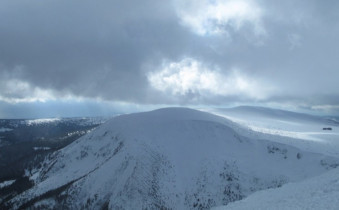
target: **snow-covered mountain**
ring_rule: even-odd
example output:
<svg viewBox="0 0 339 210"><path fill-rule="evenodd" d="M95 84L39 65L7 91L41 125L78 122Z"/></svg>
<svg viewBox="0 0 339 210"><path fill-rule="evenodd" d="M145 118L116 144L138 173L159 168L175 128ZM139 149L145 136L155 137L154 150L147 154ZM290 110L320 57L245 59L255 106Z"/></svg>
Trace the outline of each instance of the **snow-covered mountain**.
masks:
<svg viewBox="0 0 339 210"><path fill-rule="evenodd" d="M31 207L35 208L76 209L167 209L203 209L227 204L245 197L256 191L271 188L279 187L288 182L298 181L321 174L330 169L338 166L339 160L332 157L306 151L281 143L256 138L255 135L245 135L246 129L225 118L199 111L183 108L168 108L149 112L118 116L102 125L95 130L77 140L68 146L54 153L38 168L27 171L27 176L34 181L34 186L28 190L7 201L3 201L5 207L14 209Z"/></svg>
<svg viewBox="0 0 339 210"><path fill-rule="evenodd" d="M29 141L39 140L54 139L54 140L67 138L68 136L77 135L81 135L102 124L112 117L75 117L73 118L53 118L31 119L0 119L0 146L10 145L14 143Z"/></svg>
<svg viewBox="0 0 339 210"><path fill-rule="evenodd" d="M261 107L242 106L240 107L208 110L213 113L226 118L240 125L244 128L242 134L251 138L253 137L266 139L277 142L294 146L304 150L339 157L339 123L334 119L327 117L315 116L307 114L293 112L276 109ZM322 130L325 128L330 128L333 130ZM233 128L237 130L237 127Z"/></svg>
<svg viewBox="0 0 339 210"><path fill-rule="evenodd" d="M246 209L257 210L269 210L273 209L278 210L305 209L312 209L316 210L320 209L333 210L337 210L339 205L339 169L337 168L318 176L310 178L300 182L286 184L280 188L271 189L262 191L259 191L240 201L233 202L226 206L215 207L213 210L242 210Z"/></svg>

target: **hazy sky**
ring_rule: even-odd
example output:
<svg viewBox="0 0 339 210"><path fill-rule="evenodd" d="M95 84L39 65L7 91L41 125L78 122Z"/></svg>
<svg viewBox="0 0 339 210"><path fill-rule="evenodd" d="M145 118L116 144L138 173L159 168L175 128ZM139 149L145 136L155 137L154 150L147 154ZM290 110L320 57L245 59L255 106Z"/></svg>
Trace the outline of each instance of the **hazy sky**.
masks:
<svg viewBox="0 0 339 210"><path fill-rule="evenodd" d="M244 104L273 106L283 108L317 110L335 114L339 114L339 0L286 0L282 1L262 0L170 0L166 1L152 0L135 1L125 0L0 0L0 118L9 117L30 117L96 115L154 108L160 106L228 106Z"/></svg>

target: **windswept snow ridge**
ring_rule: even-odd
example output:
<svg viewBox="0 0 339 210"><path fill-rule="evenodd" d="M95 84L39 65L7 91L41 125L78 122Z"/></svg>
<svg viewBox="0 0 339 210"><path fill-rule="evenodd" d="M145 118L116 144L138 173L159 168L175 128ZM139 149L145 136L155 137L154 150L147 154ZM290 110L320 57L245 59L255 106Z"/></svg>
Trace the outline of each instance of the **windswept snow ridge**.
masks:
<svg viewBox="0 0 339 210"><path fill-rule="evenodd" d="M210 111L228 119L242 126L243 128L241 132L244 135L250 138L261 138L294 146L307 151L335 156L339 158L339 123L331 118L322 117L299 113L281 110L259 107L243 106L239 107L224 109L215 109ZM331 130L323 130L323 128L328 128L330 126Z"/></svg>
<svg viewBox="0 0 339 210"><path fill-rule="evenodd" d="M216 206L225 205L231 202L242 199L256 191L271 188L279 187L286 183L298 181L320 174L339 165L339 159L305 151L284 144L242 136L241 132L243 128L224 118L207 113L185 108L169 108L143 113L124 115L116 117L64 148L54 153L44 162L42 168L31 171L35 186L3 204L7 208L45 208L98 209L102 208L117 209L206 209Z"/></svg>

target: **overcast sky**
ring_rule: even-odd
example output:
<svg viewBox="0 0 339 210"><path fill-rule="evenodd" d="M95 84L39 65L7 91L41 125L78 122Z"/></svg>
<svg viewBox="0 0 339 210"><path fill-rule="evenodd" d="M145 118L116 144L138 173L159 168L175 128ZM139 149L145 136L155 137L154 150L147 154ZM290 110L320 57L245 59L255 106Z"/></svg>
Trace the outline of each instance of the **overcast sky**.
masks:
<svg viewBox="0 0 339 210"><path fill-rule="evenodd" d="M286 0L282 1L262 0L144 0L140 1L122 0L0 0L0 118L101 115L116 112L128 112L154 108L162 106L225 107L244 104L269 106L282 108L311 110L326 113L339 114L339 0Z"/></svg>

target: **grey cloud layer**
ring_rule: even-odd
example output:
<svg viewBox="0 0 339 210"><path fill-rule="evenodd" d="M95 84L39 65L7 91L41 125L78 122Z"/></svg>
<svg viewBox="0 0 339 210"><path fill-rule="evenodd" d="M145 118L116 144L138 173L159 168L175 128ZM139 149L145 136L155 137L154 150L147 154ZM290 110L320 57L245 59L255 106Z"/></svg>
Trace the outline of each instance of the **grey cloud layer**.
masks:
<svg viewBox="0 0 339 210"><path fill-rule="evenodd" d="M34 2L19 1L4 3L7 7L1 14L1 19L8 21L1 22L0 31L2 39L0 57L3 66L2 71L12 72L15 67L22 66L21 71L12 75L40 87L68 91L72 93L92 97L101 97L109 99L132 100L140 100L146 86L145 76L140 68L142 63L150 57L160 54L170 57L179 53L178 46L182 47L186 43L185 36L178 25L175 16L168 11L166 5L159 5L158 1L143 1L142 5L136 6L134 2L120 1L106 1L98 4L92 1L43 1Z"/></svg>
<svg viewBox="0 0 339 210"><path fill-rule="evenodd" d="M8 85L6 81L17 80L27 83L31 89L51 90L58 97L68 94L76 96L147 104L166 103L191 103L222 104L226 102L249 101L254 99L241 95L215 95L207 98L197 92L175 95L156 90L151 86L147 77L148 73L159 71L163 60L178 62L186 58L192 58L227 76L234 67L239 68L246 76L264 80L275 86L276 91L261 101L267 101L338 105L339 89L339 41L339 7L336 1L265 1L254 1L262 10L261 23L266 35L255 35L252 24L244 21L243 26L237 29L227 24L219 26L227 33L219 35L199 35L183 24L178 12L180 5L175 1L159 1L155 0L135 1L107 1L53 0L23 1L3 0L0 4L0 95L8 97L25 97L27 93L20 95L21 91L9 90L14 85Z"/></svg>

